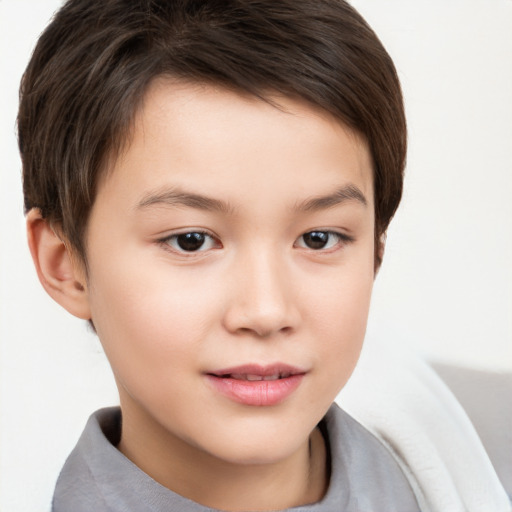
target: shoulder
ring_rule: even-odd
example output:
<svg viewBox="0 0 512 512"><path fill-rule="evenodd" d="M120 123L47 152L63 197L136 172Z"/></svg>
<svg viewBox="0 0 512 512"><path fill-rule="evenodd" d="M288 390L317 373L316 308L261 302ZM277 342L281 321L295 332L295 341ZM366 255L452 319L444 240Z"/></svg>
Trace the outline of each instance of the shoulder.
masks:
<svg viewBox="0 0 512 512"><path fill-rule="evenodd" d="M384 445L371 433L334 403L324 418L324 427L331 457L331 481L326 499L331 493L342 506L341 510L364 512L378 510L384 510L396 512L413 512L419 509L413 490L395 459Z"/></svg>
<svg viewBox="0 0 512 512"><path fill-rule="evenodd" d="M123 510L121 503L116 503L119 494L123 493L123 483L126 475L132 465L115 447L119 439L121 424L121 415L118 407L99 410L90 417L84 430L77 444L67 459L62 469L56 484L52 505L52 512L89 512L93 510L97 512L115 512Z"/></svg>
<svg viewBox="0 0 512 512"><path fill-rule="evenodd" d="M121 433L121 410L117 407L99 410L91 416L76 446L67 459L56 484L52 506L52 512L124 512L128 511L149 512L176 510L183 512L197 512L196 504L172 492L155 481L124 456L116 447L119 442Z"/></svg>

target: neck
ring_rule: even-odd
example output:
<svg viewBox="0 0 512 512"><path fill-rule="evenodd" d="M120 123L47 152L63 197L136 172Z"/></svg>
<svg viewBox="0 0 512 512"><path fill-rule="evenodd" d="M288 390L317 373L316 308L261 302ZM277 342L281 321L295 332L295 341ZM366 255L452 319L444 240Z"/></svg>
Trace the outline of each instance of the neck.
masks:
<svg viewBox="0 0 512 512"><path fill-rule="evenodd" d="M135 417L123 408L123 430L118 449L141 469L159 483L180 495L208 507L228 511L254 510L259 511L281 510L319 501L325 493L327 485L326 454L324 440L318 428L313 431L308 439L293 453L285 459L267 464L237 464L223 460L203 451L172 435L157 424L141 424L140 419Z"/></svg>

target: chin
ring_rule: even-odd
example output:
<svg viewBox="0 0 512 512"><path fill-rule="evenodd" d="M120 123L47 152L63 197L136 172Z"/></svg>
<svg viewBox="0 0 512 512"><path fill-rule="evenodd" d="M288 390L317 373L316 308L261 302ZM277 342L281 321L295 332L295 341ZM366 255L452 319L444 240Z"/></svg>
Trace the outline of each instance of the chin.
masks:
<svg viewBox="0 0 512 512"><path fill-rule="evenodd" d="M248 428L234 432L226 431L210 440L209 445L203 444L202 449L208 452L215 457L232 464L241 465L255 465L276 464L294 455L307 443L314 426L310 429L301 428L296 429L281 425L281 428L273 428L269 425L265 428L259 425L255 428ZM301 425L294 425L295 428Z"/></svg>
<svg viewBox="0 0 512 512"><path fill-rule="evenodd" d="M237 444L232 446L230 450L223 451L217 454L219 458L231 464L241 466L268 465L277 464L289 458L297 452L304 442L307 442L307 438L294 445L284 445L281 443L275 443L280 446L267 446L263 449L261 445L241 446Z"/></svg>

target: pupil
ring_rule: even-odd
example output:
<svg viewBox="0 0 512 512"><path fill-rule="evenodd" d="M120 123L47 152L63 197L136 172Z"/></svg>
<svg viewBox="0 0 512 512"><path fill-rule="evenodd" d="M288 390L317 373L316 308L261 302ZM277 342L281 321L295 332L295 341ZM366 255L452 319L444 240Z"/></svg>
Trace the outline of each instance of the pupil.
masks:
<svg viewBox="0 0 512 512"><path fill-rule="evenodd" d="M187 233L178 235L177 240L178 245L182 250L189 251L195 251L201 248L204 243L205 239L205 235L201 233Z"/></svg>
<svg viewBox="0 0 512 512"><path fill-rule="evenodd" d="M320 232L315 231L304 234L303 237L305 243L309 248L316 249L320 249L324 248L328 241L329 234L325 232Z"/></svg>

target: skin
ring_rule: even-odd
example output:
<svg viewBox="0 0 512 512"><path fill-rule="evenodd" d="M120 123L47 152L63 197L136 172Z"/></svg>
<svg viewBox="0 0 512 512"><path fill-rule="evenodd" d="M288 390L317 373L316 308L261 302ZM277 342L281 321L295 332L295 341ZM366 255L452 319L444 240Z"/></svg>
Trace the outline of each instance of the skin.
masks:
<svg viewBox="0 0 512 512"><path fill-rule="evenodd" d="M364 337L374 276L374 215L371 159L365 142L332 117L302 102L275 96L281 108L213 86L183 84L161 79L151 85L135 121L129 145L101 180L88 225L86 240L88 275L61 238L57 237L35 210L28 218L30 244L40 279L53 297L74 314L93 321L116 378L123 415L123 431L119 449L138 466L163 485L199 503L224 510L275 510L318 501L324 495L328 482L324 441L316 426L355 368ZM206 377L207 372L249 363L264 365L280 362L295 366L305 373L297 389L283 401L273 406L251 406L235 402L213 388ZM177 234L206 231L205 244L196 251L182 251ZM311 248L303 235L312 231L329 232L325 248ZM214 201L192 200L183 193L204 196ZM358 190L361 198L345 192Z"/></svg>

